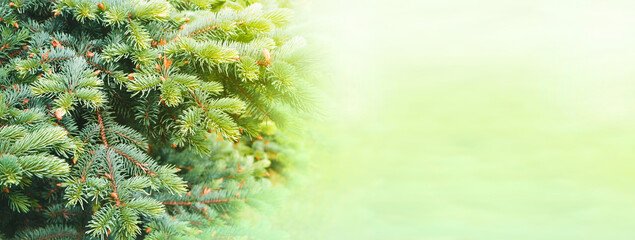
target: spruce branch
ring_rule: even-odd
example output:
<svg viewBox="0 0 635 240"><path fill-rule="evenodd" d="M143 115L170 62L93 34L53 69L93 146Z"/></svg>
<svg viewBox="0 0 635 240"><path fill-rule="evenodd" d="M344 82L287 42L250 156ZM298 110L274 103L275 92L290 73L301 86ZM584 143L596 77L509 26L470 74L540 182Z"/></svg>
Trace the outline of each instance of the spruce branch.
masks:
<svg viewBox="0 0 635 240"><path fill-rule="evenodd" d="M127 1L109 0L23 0L0 5L0 160L0 196L16 214L7 214L7 220L34 225L12 236L21 239L156 239L167 238L202 239L254 237L257 228L245 225L240 213L247 207L267 208L266 193L270 191L270 175L284 172L299 151L292 150L294 142L280 137L305 115L314 112L310 67L311 61L305 48L307 41L294 35L287 27L293 16L292 10L280 8L283 3L238 1L140 0Z"/></svg>

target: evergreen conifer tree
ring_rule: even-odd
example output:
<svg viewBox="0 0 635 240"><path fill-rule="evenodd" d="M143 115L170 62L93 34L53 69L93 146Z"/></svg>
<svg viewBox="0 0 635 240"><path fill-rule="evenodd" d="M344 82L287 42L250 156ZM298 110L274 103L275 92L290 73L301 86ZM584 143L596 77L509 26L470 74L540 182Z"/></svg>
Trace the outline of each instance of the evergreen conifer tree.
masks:
<svg viewBox="0 0 635 240"><path fill-rule="evenodd" d="M245 207L266 208L272 203L270 174L283 175L299 146L290 134L302 126L302 116L310 116L316 112L309 56L304 38L295 35L288 26L293 14L284 4L273 1L224 0L0 0L0 214L0 239L247 239L278 238L277 233L243 221L240 213Z"/></svg>

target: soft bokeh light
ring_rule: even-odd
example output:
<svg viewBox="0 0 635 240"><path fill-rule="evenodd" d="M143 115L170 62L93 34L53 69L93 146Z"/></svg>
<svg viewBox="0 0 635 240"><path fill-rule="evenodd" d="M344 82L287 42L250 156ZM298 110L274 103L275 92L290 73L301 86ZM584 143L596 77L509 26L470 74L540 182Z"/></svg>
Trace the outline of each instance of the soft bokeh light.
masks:
<svg viewBox="0 0 635 240"><path fill-rule="evenodd" d="M315 150L310 182L295 191L278 218L294 239L630 239L635 237L631 224L635 219L635 140L635 33L635 1L414 1L350 1L326 0L301 3L301 17L310 20L323 40L329 78L323 84L329 98L330 118L320 126L328 148Z"/></svg>

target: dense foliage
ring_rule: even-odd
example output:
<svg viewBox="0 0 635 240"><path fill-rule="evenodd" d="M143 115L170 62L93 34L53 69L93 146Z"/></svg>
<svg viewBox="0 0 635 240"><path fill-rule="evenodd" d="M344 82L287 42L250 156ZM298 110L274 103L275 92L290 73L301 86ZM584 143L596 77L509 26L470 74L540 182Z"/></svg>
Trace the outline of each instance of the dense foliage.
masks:
<svg viewBox="0 0 635 240"><path fill-rule="evenodd" d="M301 117L315 113L311 70L304 39L291 33L287 25L294 13L277 2L205 0L0 0L0 213L0 238L33 239L150 239L279 238L276 234L244 221L241 212L247 206L266 209L272 201L270 177L279 175L292 160L299 144L287 133L295 131L302 125Z"/></svg>

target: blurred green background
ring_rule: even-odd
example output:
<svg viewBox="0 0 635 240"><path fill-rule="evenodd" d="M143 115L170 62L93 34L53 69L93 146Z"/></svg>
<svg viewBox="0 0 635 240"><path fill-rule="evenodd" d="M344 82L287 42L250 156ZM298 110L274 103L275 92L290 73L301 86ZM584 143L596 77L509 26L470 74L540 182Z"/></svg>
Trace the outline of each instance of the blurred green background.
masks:
<svg viewBox="0 0 635 240"><path fill-rule="evenodd" d="M311 21L315 38L322 39L327 79L322 85L328 97L329 118L317 127L328 142L314 150L309 179L293 191L282 212L274 216L276 222L291 234L293 239L635 239L635 5L634 1L543 0L523 1L464 0L448 1L409 0L401 1L326 0L301 2L299 17Z"/></svg>

